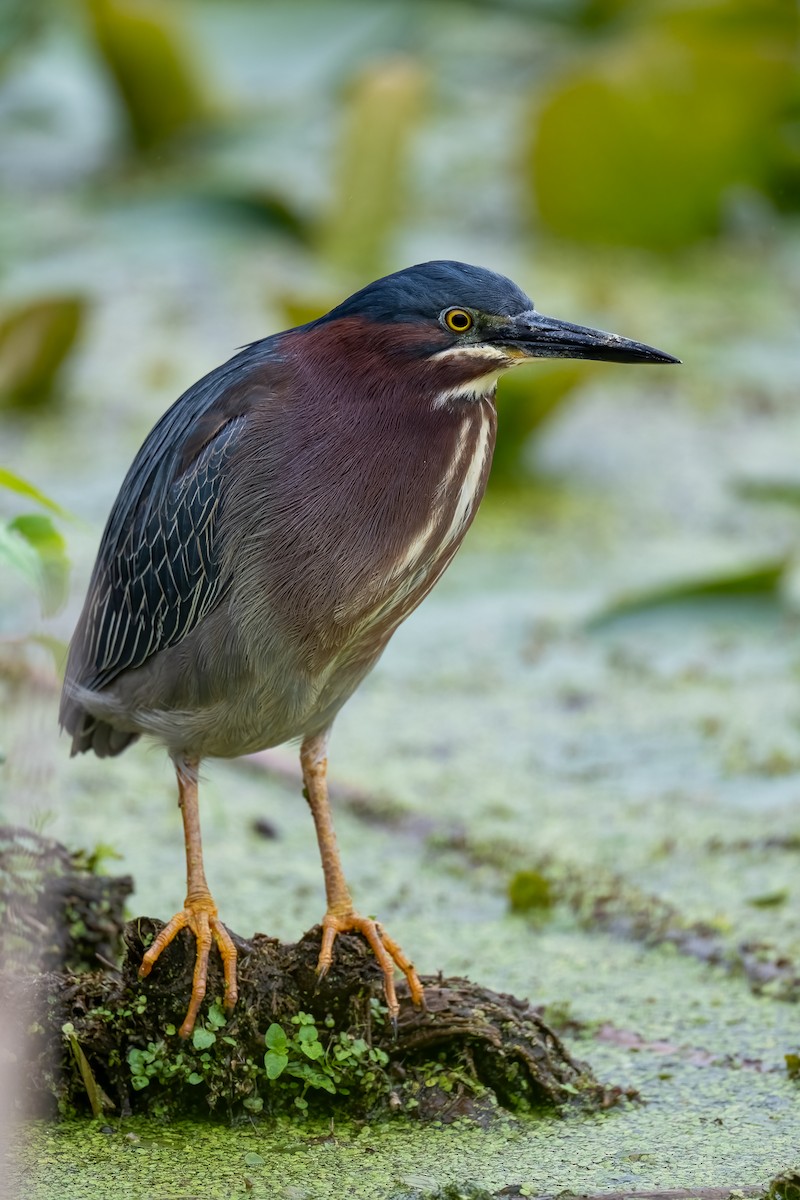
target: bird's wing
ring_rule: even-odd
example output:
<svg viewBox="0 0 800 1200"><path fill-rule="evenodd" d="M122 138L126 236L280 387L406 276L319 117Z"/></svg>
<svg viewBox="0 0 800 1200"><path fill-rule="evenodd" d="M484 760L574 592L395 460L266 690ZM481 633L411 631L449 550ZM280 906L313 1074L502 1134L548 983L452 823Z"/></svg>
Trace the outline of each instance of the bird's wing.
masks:
<svg viewBox="0 0 800 1200"><path fill-rule="evenodd" d="M224 499L231 458L244 437L254 390L241 385L249 365L246 351L193 387L167 412L150 433L128 472L104 531L84 609L74 638L66 679L93 690L104 687L125 670L142 665L150 656L182 640L221 600L230 581L224 577L217 538L218 518ZM265 391L263 372L255 387Z"/></svg>

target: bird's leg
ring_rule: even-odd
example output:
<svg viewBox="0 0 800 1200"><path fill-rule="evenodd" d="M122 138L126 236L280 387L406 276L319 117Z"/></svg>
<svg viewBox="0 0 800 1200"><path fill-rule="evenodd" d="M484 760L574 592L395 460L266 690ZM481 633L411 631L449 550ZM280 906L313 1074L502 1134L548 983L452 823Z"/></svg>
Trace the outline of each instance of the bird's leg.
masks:
<svg viewBox="0 0 800 1200"><path fill-rule="evenodd" d="M413 965L398 945L374 919L360 916L354 909L350 891L344 876L330 809L327 784L326 734L305 738L300 752L305 794L314 820L324 874L328 909L322 923L323 933L317 969L319 975L324 975L331 965L334 940L339 933L354 931L363 933L383 972L385 995L390 1017L395 1021L399 1010L394 981L394 964L405 974L413 1002L420 1006L424 1001L423 987Z"/></svg>
<svg viewBox="0 0 800 1200"><path fill-rule="evenodd" d="M179 1030L180 1037L186 1038L191 1034L206 991L209 955L212 941L216 942L223 962L225 987L225 1009L230 1012L236 1003L238 992L236 967L237 952L229 933L218 918L217 907L209 890L204 871L198 802L197 761L179 760L176 764L179 793L179 806L182 812L187 866L187 893L183 909L166 924L145 953L139 971L140 978L147 976L163 951L183 928L189 928L196 938L197 946L191 996L186 1016Z"/></svg>

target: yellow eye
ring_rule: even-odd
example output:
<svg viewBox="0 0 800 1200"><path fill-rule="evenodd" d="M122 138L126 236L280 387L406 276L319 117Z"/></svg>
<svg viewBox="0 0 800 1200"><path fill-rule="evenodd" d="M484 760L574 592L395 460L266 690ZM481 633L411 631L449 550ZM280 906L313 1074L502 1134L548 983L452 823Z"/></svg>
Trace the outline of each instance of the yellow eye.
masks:
<svg viewBox="0 0 800 1200"><path fill-rule="evenodd" d="M450 330L456 333L462 334L470 330L474 323L474 318L470 313L460 308L451 308L445 312L443 318L446 325Z"/></svg>

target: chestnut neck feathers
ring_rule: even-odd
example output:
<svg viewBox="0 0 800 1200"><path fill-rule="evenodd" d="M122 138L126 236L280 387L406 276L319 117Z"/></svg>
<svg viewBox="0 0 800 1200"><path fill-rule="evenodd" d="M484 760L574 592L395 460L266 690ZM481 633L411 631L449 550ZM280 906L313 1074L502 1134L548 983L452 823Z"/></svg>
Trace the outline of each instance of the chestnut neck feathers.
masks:
<svg viewBox="0 0 800 1200"><path fill-rule="evenodd" d="M260 530L269 530L271 565L262 585L294 634L318 645L345 641L364 623L386 627L384 642L399 622L429 591L461 543L483 495L494 448L496 416L492 398L436 404L442 393L467 383L477 368L446 356L434 364L417 356L406 326L384 326L367 336L360 318L346 318L281 338L279 349L286 385L279 402L269 397L268 386L251 414L251 426L236 476L248 480L248 488L265 496L248 535L258 541ZM308 589L282 588L280 580L293 580L301 570ZM234 494L238 485L233 480L230 511L245 510ZM405 353L408 361L390 371L386 365ZM302 354L293 354L293 338L302 336ZM285 560L276 567L276 553Z"/></svg>

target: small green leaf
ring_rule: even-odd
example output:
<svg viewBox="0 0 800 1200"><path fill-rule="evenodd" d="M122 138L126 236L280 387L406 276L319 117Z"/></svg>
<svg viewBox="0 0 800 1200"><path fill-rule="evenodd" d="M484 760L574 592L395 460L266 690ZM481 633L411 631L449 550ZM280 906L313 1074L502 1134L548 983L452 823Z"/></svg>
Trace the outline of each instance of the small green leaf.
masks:
<svg viewBox="0 0 800 1200"><path fill-rule="evenodd" d="M314 1060L324 1057L324 1048L318 1040L311 1042L305 1042L301 1043L301 1049L307 1058Z"/></svg>
<svg viewBox="0 0 800 1200"><path fill-rule="evenodd" d="M302 1044L318 1041L318 1032L315 1026L311 1025L304 1025L299 1029L297 1037Z"/></svg>
<svg viewBox="0 0 800 1200"><path fill-rule="evenodd" d="M204 1050L213 1045L216 1041L216 1034L210 1030L199 1027L194 1030L192 1037L192 1041L193 1045L196 1050Z"/></svg>
<svg viewBox="0 0 800 1200"><path fill-rule="evenodd" d="M258 1113L262 1111L264 1102L262 1096L249 1096L243 1100L243 1107L250 1112L254 1113Z"/></svg>
<svg viewBox="0 0 800 1200"><path fill-rule="evenodd" d="M262 1166L265 1164L265 1159L258 1152L248 1152L244 1158L244 1165L249 1167Z"/></svg>
<svg viewBox="0 0 800 1200"><path fill-rule="evenodd" d="M227 1023L227 1018L223 1009L219 1002L215 1001L211 1006L209 1010L207 1020L209 1025L216 1030L224 1027Z"/></svg>
<svg viewBox="0 0 800 1200"><path fill-rule="evenodd" d="M130 1068L134 1075L143 1075L147 1064L146 1052L139 1048L133 1047L129 1049L127 1057Z"/></svg>
<svg viewBox="0 0 800 1200"><path fill-rule="evenodd" d="M308 1083L313 1087L325 1090L332 1094L336 1094L336 1088L334 1083L330 1076L326 1075L321 1072L313 1071L308 1078Z"/></svg>
<svg viewBox="0 0 800 1200"><path fill-rule="evenodd" d="M264 1061L267 1077L270 1079L276 1079L282 1074L288 1063L288 1055L269 1050L264 1057Z"/></svg>
<svg viewBox="0 0 800 1200"><path fill-rule="evenodd" d="M203 1082L203 1076L196 1072L192 1072L187 1078L187 1082L192 1085L197 1085Z"/></svg>
<svg viewBox="0 0 800 1200"><path fill-rule="evenodd" d="M136 1090L142 1090L149 1086L150 1080L148 1076L140 1074L132 1075L131 1082L131 1086ZM189 1082L192 1082L191 1077Z"/></svg>
<svg viewBox="0 0 800 1200"><path fill-rule="evenodd" d="M273 1023L268 1028L265 1035L265 1043L269 1050L273 1050L280 1054L285 1053L288 1044L285 1032L280 1025Z"/></svg>
<svg viewBox="0 0 800 1200"><path fill-rule="evenodd" d="M334 1094L336 1090L334 1082L329 1076L317 1070L307 1063L300 1062L291 1064L287 1069L287 1073L297 1078L304 1080L308 1085L318 1089L324 1089Z"/></svg>

